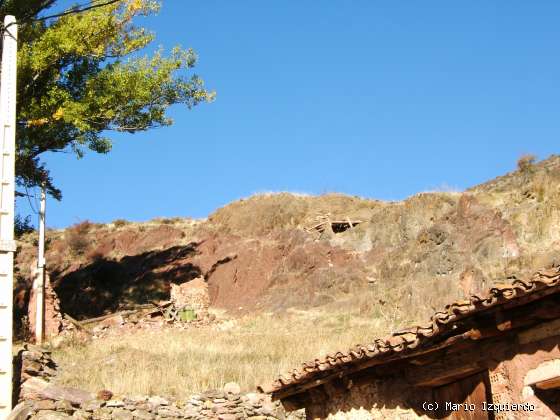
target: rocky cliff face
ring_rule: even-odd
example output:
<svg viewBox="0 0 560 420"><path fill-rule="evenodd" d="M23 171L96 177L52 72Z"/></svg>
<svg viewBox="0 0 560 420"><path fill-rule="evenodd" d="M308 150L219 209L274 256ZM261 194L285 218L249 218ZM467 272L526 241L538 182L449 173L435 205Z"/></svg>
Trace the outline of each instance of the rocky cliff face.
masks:
<svg viewBox="0 0 560 420"><path fill-rule="evenodd" d="M237 311L282 311L291 307L300 308L363 304L366 291L371 306L399 308L403 321L421 320L445 303L488 287L498 279L531 272L534 268L560 263L560 158L554 157L460 193L421 193L401 202L382 202L332 194L315 197L281 194L260 195L233 203L218 210L206 220L171 219L139 223L116 222L108 225L81 224L65 230L48 232L47 258L53 286L59 297L62 310L78 318L94 316L153 299L168 299L171 286L203 276L209 287L211 305ZM24 311L31 282L30 268L35 254L32 235L22 239L17 257L19 271L16 304Z"/></svg>

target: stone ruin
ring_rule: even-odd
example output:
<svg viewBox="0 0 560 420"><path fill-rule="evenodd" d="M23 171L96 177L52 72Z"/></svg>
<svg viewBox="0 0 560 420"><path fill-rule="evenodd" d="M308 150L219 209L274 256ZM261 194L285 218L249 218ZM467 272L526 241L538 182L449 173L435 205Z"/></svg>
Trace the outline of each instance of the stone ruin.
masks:
<svg viewBox="0 0 560 420"><path fill-rule="evenodd" d="M50 277L46 271L45 273L44 286L44 327L43 325L44 336L47 340L58 335L63 330L63 318L60 311L60 302L54 290L51 285ZM36 290L33 286L31 290L28 306L28 325L31 332L35 331L36 317ZM35 263L31 269L34 285L38 275L38 271Z"/></svg>
<svg viewBox="0 0 560 420"><path fill-rule="evenodd" d="M57 366L50 352L37 346L25 344L16 359L16 371L22 373L18 403L7 420L61 420L65 419L102 420L116 419L121 420L157 420L161 419L172 420L186 419L195 420L281 420L302 420L306 417L303 411L287 414L278 401L273 403L268 395L256 392L241 393L240 386L234 383L226 383L222 390L215 390L194 394L184 400L178 400L156 396L117 396L108 390L101 390L95 393L83 390L61 386L56 383Z"/></svg>
<svg viewBox="0 0 560 420"><path fill-rule="evenodd" d="M210 301L207 284L202 276L193 280L179 284L171 284L170 295L170 300L166 301L153 302L149 304L137 305L136 309L122 311L96 318L81 321L77 324L72 324L64 327L67 333L84 333L92 338L99 338L111 335L119 335L126 331L169 328L182 329L196 328L219 324L227 321L217 319L215 315L209 312L209 305Z"/></svg>
<svg viewBox="0 0 560 420"><path fill-rule="evenodd" d="M193 310L196 315L197 319L204 319L208 317L208 311L210 303L210 299L207 284L204 278L201 276L190 281L179 284L171 284L170 299L177 311L188 309Z"/></svg>
<svg viewBox="0 0 560 420"><path fill-rule="evenodd" d="M60 302L51 284L49 275L45 272L44 299L44 338L48 341L55 338L75 334L97 337L104 336L110 327L153 328L161 328L165 326L175 325L181 328L191 325L200 326L213 322L215 318L209 311L210 300L207 283L202 276L180 284L171 284L169 301L137 306L141 309L129 311L123 311L93 319L76 322L76 320L69 321L62 316L60 309ZM31 288L27 314L28 320L28 327L33 339L36 320L36 289ZM181 311L191 312L192 319L181 319ZM38 273L37 268L33 264L32 275L36 280Z"/></svg>

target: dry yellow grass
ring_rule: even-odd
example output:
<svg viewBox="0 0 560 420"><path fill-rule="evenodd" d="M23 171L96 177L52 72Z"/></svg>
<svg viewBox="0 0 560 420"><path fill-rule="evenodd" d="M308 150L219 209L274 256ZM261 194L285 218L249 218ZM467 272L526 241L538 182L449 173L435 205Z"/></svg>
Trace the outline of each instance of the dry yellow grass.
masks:
<svg viewBox="0 0 560 420"><path fill-rule="evenodd" d="M238 320L228 329L204 328L181 331L171 330L149 332L141 331L118 337L112 337L96 340L85 345L75 344L54 351L54 357L60 366L60 383L93 391L109 389L118 394L163 395L184 398L196 392L212 389L220 389L226 383L232 381L239 383L243 390L254 390L257 385L271 381L279 374L295 367L303 362L336 350L345 350L358 343L366 342L382 334L384 321L339 314L327 314L320 312L294 311L282 317L266 315Z"/></svg>
<svg viewBox="0 0 560 420"><path fill-rule="evenodd" d="M285 192L275 193L259 194L233 202L217 210L208 219L220 229L227 232L245 235L261 235L280 230L304 226L308 224L316 222L318 216L329 214L333 219L342 218L368 219L372 211L387 205L380 201L334 193L315 196L309 196Z"/></svg>

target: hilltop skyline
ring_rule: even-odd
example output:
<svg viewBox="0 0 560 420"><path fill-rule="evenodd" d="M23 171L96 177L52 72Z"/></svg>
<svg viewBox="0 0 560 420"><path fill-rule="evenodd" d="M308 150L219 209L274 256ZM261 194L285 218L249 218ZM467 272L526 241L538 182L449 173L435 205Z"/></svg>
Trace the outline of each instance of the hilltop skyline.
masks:
<svg viewBox="0 0 560 420"><path fill-rule="evenodd" d="M177 44L194 48L200 58L195 70L217 94L216 102L189 110L173 107L174 126L133 135L114 135L114 150L107 155L88 154L81 162L66 153L46 156L54 178L63 193L63 202L48 201L48 226L64 227L86 219L102 223L121 218L136 221L175 216L203 217L230 201L264 191L289 191L313 194L337 192L384 200L398 200L422 191L449 188L462 190L515 169L516 160L524 153L533 153L541 160L556 152L560 128L558 124L560 58L554 53L560 30L556 23L560 5L550 1L534 6L519 1L508 3L508 8L492 4L449 5L444 2L403 6L362 1L345 5L290 2L266 7L256 1L230 5L213 1L197 4L165 2L159 15L139 22L156 32L155 46L161 44L168 50ZM27 200L18 200L18 210L25 215L29 212Z"/></svg>

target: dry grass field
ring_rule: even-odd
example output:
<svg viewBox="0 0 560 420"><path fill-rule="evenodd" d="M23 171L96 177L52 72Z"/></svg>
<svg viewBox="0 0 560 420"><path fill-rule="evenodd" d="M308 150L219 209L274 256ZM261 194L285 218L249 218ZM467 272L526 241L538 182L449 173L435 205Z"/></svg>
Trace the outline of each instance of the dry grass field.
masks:
<svg viewBox="0 0 560 420"><path fill-rule="evenodd" d="M254 390L257 385L271 381L280 373L287 371L310 359L338 350L346 350L356 344L368 341L386 333L388 325L385 319L362 316L356 314L318 311L297 311L293 310L281 316L266 314L223 322L219 326L184 330L139 331L118 336L99 339L84 344L72 343L54 351L53 355L60 367L58 381L62 384L95 391L109 389L117 394L164 395L182 399L196 392L221 388L226 383L232 381L237 382L243 390Z"/></svg>
<svg viewBox="0 0 560 420"><path fill-rule="evenodd" d="M289 309L281 313L264 313L248 315L240 318L229 318L225 311L211 310L220 321L215 325L184 330L168 329L130 332L86 342L70 342L53 351L53 356L59 365L59 374L57 381L61 384L95 392L106 388L119 395L161 395L183 399L197 392L222 388L226 382L237 382L244 391L250 391L309 360L338 351L345 351L357 344L366 344L399 329L424 322L434 311L433 302L421 301L421 295L412 294L408 285L395 285L389 289L380 284L372 284L368 289L358 294L340 295L330 304L308 309ZM445 291L439 290L438 294L444 295Z"/></svg>

